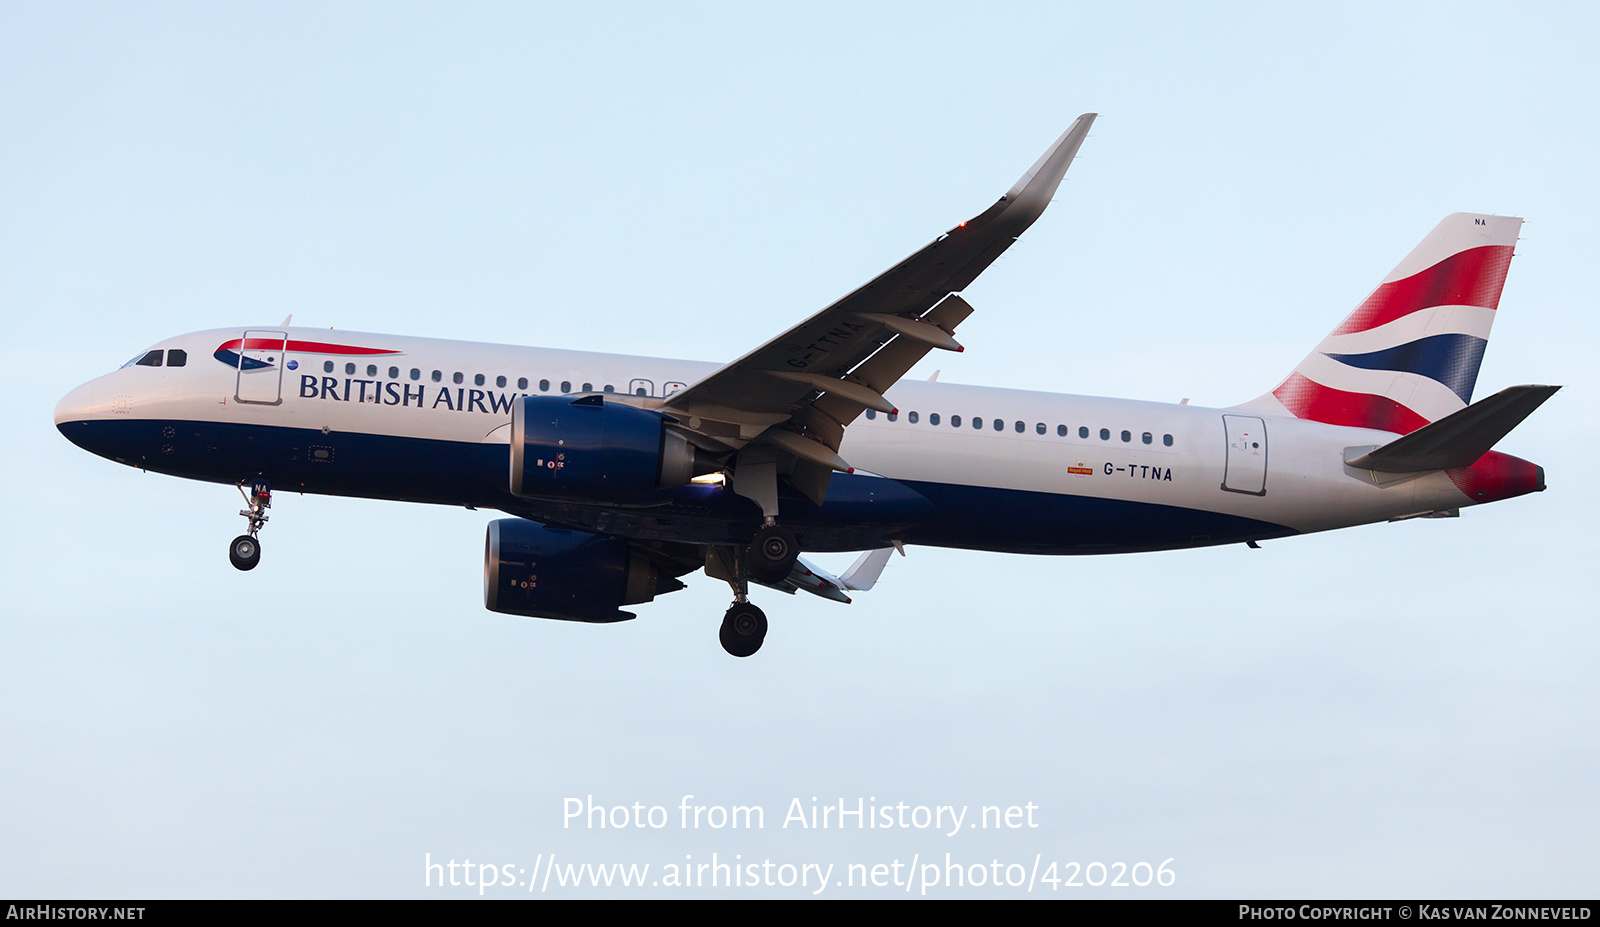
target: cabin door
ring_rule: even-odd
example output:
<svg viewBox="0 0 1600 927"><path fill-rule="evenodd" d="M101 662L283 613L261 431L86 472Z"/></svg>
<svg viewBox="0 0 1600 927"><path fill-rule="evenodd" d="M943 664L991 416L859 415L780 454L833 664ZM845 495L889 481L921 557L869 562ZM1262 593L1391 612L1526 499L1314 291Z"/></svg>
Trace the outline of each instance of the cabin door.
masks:
<svg viewBox="0 0 1600 927"><path fill-rule="evenodd" d="M280 405L283 374L286 361L287 332L250 330L243 333L238 354L235 400L241 403Z"/></svg>
<svg viewBox="0 0 1600 927"><path fill-rule="evenodd" d="M1221 489L1228 491L1264 496L1267 470L1267 438L1264 422L1259 416L1223 415L1226 435L1226 455L1224 480Z"/></svg>

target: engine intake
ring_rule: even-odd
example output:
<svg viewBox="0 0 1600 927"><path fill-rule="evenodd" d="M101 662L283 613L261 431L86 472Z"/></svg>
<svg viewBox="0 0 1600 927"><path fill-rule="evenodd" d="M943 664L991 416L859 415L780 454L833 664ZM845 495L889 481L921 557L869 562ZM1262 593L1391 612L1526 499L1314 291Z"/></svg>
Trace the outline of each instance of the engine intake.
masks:
<svg viewBox="0 0 1600 927"><path fill-rule="evenodd" d="M491 611L522 616L591 622L615 622L635 618L633 613L621 611L619 606L649 602L657 595L685 588L673 577L658 570L655 564L622 538L554 528L529 520L509 517L491 522L487 529L485 559L485 605Z"/></svg>
<svg viewBox="0 0 1600 927"><path fill-rule="evenodd" d="M687 484L697 472L696 450L681 433L667 427L664 415L616 403L605 403L600 395L573 400L566 397L524 397L514 406L510 442L510 491L516 496L598 501L621 501L659 489Z"/></svg>

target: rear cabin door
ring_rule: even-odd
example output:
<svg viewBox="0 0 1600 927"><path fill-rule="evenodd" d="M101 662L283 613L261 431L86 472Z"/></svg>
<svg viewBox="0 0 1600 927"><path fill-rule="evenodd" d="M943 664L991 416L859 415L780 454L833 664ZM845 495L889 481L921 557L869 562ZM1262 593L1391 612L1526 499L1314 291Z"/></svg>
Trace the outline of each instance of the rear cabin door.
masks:
<svg viewBox="0 0 1600 927"><path fill-rule="evenodd" d="M288 333L279 331L246 330L241 340L236 378L236 401L243 403L277 405L281 403L281 390Z"/></svg>
<svg viewBox="0 0 1600 927"><path fill-rule="evenodd" d="M1223 416L1226 434L1226 456L1224 480L1221 489L1228 491L1264 496L1268 453L1267 439L1264 421L1259 417L1227 414Z"/></svg>

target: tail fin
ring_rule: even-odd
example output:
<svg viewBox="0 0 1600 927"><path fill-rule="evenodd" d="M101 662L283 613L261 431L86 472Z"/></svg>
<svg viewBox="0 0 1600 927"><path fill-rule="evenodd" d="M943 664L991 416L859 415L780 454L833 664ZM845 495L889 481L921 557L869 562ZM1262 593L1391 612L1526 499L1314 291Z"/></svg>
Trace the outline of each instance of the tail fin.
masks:
<svg viewBox="0 0 1600 927"><path fill-rule="evenodd" d="M1245 406L1266 411L1282 410L1299 418L1406 434L1468 406L1522 222L1520 218L1457 213L1444 219L1314 351L1275 389Z"/></svg>

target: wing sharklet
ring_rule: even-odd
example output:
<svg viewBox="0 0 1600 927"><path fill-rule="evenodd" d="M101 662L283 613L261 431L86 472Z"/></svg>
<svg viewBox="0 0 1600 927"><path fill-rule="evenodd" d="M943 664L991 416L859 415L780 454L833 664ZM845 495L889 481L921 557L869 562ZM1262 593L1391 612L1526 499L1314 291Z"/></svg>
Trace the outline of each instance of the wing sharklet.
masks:
<svg viewBox="0 0 1600 927"><path fill-rule="evenodd" d="M860 591L870 591L878 580L894 548L887 547L864 552L840 578L841 585L848 589Z"/></svg>

